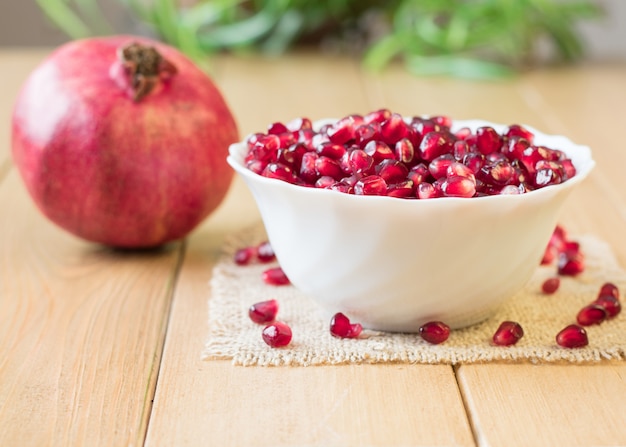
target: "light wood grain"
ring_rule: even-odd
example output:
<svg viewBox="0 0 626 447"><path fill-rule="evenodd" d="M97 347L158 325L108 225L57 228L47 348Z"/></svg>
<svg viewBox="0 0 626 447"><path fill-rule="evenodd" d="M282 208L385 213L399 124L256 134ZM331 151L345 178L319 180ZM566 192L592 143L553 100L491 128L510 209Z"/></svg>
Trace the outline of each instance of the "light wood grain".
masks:
<svg viewBox="0 0 626 447"><path fill-rule="evenodd" d="M0 188L0 323L0 446L93 446L142 445L149 417L176 270L180 252L178 243L160 251L139 253L117 252L77 240L53 226L34 209L16 173L13 169Z"/></svg>
<svg viewBox="0 0 626 447"><path fill-rule="evenodd" d="M626 430L624 424L626 408L626 365L622 363L608 365L523 365L500 365L496 364L476 366L464 365L459 368L459 381L466 399L479 445L520 447L524 446L617 446L626 445Z"/></svg>

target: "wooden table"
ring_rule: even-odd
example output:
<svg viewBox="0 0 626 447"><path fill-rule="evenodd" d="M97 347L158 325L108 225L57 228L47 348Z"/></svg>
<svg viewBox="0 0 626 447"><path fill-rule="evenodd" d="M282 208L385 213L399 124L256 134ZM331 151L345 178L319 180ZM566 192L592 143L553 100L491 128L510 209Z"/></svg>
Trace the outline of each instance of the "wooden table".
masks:
<svg viewBox="0 0 626 447"><path fill-rule="evenodd" d="M259 219L253 200L241 182L235 181L223 206L186 240L157 253L120 254L72 237L45 220L28 197L10 158L9 126L12 103L24 78L47 51L0 50L0 381L0 446L286 446L290 445L357 446L591 446L626 445L626 362L605 362L590 365L556 364L407 365L362 365L327 367L234 367L227 361L201 361L201 353L207 334L208 282L225 235ZM480 118L503 123L524 122L548 132L566 134L579 143L591 145L598 164L592 175L568 202L560 221L572 232L590 232L611 243L621 265L626 267L626 151L624 147L626 120L626 65L586 66L533 71L513 80L487 83L435 78L414 78L398 66L379 75L364 73L353 60L309 53L274 59L223 57L213 63L214 74L237 117L242 134L262 129L270 122L307 114L311 119L366 111L384 106L405 114L447 114L457 118Z"/></svg>

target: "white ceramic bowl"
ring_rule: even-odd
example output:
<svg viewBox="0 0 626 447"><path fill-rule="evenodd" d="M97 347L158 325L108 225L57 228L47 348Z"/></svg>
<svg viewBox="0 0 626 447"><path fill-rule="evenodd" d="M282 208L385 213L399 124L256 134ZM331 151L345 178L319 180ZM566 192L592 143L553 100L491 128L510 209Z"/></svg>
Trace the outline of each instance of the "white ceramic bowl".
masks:
<svg viewBox="0 0 626 447"><path fill-rule="evenodd" d="M440 320L455 328L471 325L489 316L496 307L523 287L539 264L555 225L562 205L571 192L589 173L594 165L589 147L576 145L563 136L549 136L527 126L535 135L535 143L562 150L571 158L577 170L576 176L563 183L519 195L501 195L476 198L445 198L414 200L377 196L356 196L329 190L303 187L258 175L246 168L243 161L248 148L244 141L230 146L228 162L244 180L254 196L277 260L294 286L316 301L326 317L341 311L367 328L388 331L416 332L425 321ZM453 129L491 125L500 133L507 127L483 121L455 121Z"/></svg>

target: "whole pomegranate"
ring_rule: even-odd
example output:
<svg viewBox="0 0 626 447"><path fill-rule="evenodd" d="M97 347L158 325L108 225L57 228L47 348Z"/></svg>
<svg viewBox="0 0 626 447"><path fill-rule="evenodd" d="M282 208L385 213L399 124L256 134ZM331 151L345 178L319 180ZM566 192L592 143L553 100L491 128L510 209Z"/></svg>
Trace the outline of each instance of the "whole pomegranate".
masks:
<svg viewBox="0 0 626 447"><path fill-rule="evenodd" d="M84 239L112 246L130 248L154 247L185 236L222 202L234 174L225 162L228 145L238 140L237 127L229 108L211 79L176 49L148 39L132 36L113 36L73 41L58 48L31 73L18 96L12 119L12 146L13 158L34 201L44 214L59 226Z"/></svg>

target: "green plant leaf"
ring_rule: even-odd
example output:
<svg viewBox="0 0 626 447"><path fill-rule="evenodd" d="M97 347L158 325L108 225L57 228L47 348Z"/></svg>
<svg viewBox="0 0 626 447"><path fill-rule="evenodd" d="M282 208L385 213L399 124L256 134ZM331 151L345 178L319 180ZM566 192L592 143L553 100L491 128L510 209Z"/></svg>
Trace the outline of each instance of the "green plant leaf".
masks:
<svg viewBox="0 0 626 447"><path fill-rule="evenodd" d="M481 60L454 56L447 55L443 56L432 56L428 57L418 56L411 56L407 57L406 62L407 69L411 72L418 75L445 75L463 78L479 80L491 80L509 77L515 73L510 68L503 65Z"/></svg>
<svg viewBox="0 0 626 447"><path fill-rule="evenodd" d="M36 0L39 6L51 22L61 29L69 36L74 39L84 38L91 35L90 29L79 16L74 13L71 8L62 1L56 0Z"/></svg>

